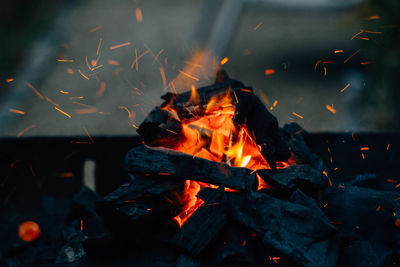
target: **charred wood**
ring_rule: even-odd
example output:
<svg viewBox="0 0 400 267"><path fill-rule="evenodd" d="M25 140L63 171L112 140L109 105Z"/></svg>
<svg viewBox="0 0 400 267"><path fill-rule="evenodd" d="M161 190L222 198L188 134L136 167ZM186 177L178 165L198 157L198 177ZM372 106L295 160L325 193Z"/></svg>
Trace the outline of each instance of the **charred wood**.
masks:
<svg viewBox="0 0 400 267"><path fill-rule="evenodd" d="M315 169L309 165L292 165L285 168L274 171L268 170L258 170L257 172L263 180L273 187L281 190L285 190L297 188L301 189L305 192L315 193L319 189L321 189L328 184L328 178L320 172Z"/></svg>
<svg viewBox="0 0 400 267"><path fill-rule="evenodd" d="M172 266L177 267L200 267L200 263L191 257L185 254L181 254L176 261L176 263Z"/></svg>
<svg viewBox="0 0 400 267"><path fill-rule="evenodd" d="M224 226L213 243L207 250L203 258L205 258L204 265L229 266L257 266L254 251L254 243L251 231L243 225L236 222L231 222Z"/></svg>
<svg viewBox="0 0 400 267"><path fill-rule="evenodd" d="M173 239L172 243L184 249L192 255L197 256L202 253L204 249L208 246L227 221L226 207L224 197L225 193L222 188L217 190L203 189L200 195L200 197L204 202L185 223L182 228Z"/></svg>
<svg viewBox="0 0 400 267"><path fill-rule="evenodd" d="M257 234L262 236L264 243L273 247L283 254L288 256L302 266L335 266L337 260L330 255L330 251L337 245L336 232L335 228L331 225L326 217L322 216L318 208L313 208L295 203L288 202L277 199L265 194L255 192L251 192L246 195L233 194L229 194L228 201L233 218L237 221L251 228Z"/></svg>
<svg viewBox="0 0 400 267"><path fill-rule="evenodd" d="M284 125L283 130L286 134L286 139L291 151L296 157L298 163L305 164L309 164L317 170L321 172L326 171L326 167L325 167L323 162L316 154L311 151L305 142L303 135L306 134L305 130L300 126L296 123L292 123Z"/></svg>
<svg viewBox="0 0 400 267"><path fill-rule="evenodd" d="M176 116L173 112L156 107L146 118L140 126L137 131L144 140L146 144L153 146L159 146L170 147L177 143L182 128L180 119Z"/></svg>
<svg viewBox="0 0 400 267"><path fill-rule="evenodd" d="M246 168L232 167L224 163L216 162L201 158L194 157L191 155L165 148L153 148L146 146L139 146L130 150L126 156L125 165L128 171L134 174L138 173L145 174L149 173L156 174L160 173L165 174L169 174L173 177L183 180L187 179L204 182L240 190L249 190L254 187L255 179L254 174L251 174L252 170Z"/></svg>
<svg viewBox="0 0 400 267"><path fill-rule="evenodd" d="M126 185L123 185L113 192L106 196L100 201L96 203L96 210L103 219L106 225L120 238L136 236L138 241L142 237L146 239L156 236L158 239L169 238L168 235L172 235L176 229L176 225L173 221L172 218L181 212L180 207L175 204L171 199L175 194L184 188L184 182L180 181L156 179L146 179L148 180L137 179Z"/></svg>
<svg viewBox="0 0 400 267"><path fill-rule="evenodd" d="M290 157L290 153L289 149L279 133L278 122L276 118L269 112L261 101L253 92L243 91L238 91L237 96L238 102L236 107L236 111L234 119L234 122L242 126L246 126L250 133L253 134L257 145L261 146L261 153L267 161L272 169L276 169L276 160L285 161Z"/></svg>
<svg viewBox="0 0 400 267"><path fill-rule="evenodd" d="M393 212L397 212L400 208L400 194L394 191L383 191L360 187L353 186L349 184L343 184L336 188L330 188L326 190L323 196L323 202L328 204L323 210L340 231L343 236L355 239L362 239L371 243L378 254L381 255L393 250L393 244L396 244L400 238L400 233L396 225L396 218Z"/></svg>
<svg viewBox="0 0 400 267"><path fill-rule="evenodd" d="M369 242L361 240L357 240L355 241L349 242L344 245L342 249L341 256L338 265L345 267L376 267L381 266L379 259L376 253Z"/></svg>

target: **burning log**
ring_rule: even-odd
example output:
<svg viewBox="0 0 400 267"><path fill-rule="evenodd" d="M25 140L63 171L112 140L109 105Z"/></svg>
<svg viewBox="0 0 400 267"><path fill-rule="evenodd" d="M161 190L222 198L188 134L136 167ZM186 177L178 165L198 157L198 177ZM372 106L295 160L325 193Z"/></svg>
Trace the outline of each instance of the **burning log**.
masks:
<svg viewBox="0 0 400 267"><path fill-rule="evenodd" d="M224 134L226 143L230 138L232 142L237 142L239 129L245 129L253 143L255 144L257 152L261 154L272 169L276 169L276 161L286 161L290 156L290 151L278 127L277 119L266 109L264 105L253 92L252 88L244 86L241 82L230 79L224 71L218 71L216 83L210 86L197 89L192 88L192 92L177 94L168 93L162 97L166 101L159 107L153 110L143 123L139 127L138 132L143 138L146 144L152 146L160 146L172 148L176 148L181 141L188 137L187 131L192 132L192 135L201 135L201 139L207 140L207 130L204 135L200 133L203 128L211 127L213 126L201 123L200 129L188 130L185 132L181 125L189 122L196 121L202 118L207 120L210 115L210 107L217 107L216 110L227 112L226 113L225 119L229 119L230 123L225 124L226 128ZM215 151L215 145L224 147L228 144L220 144L222 140L214 140L214 144L210 144L208 149L212 152L207 158L210 159L212 153L216 153L219 157L226 151ZM188 146L194 146L198 141L195 137L195 141ZM234 128L238 132L234 133L227 133L226 131L232 131ZM215 125L221 119L214 119ZM232 112L232 118L227 114ZM220 132L215 135L221 137ZM195 125L189 124L192 129ZM214 138L212 131L210 135ZM176 149L185 152L189 151ZM219 101L223 102L216 104Z"/></svg>
<svg viewBox="0 0 400 267"><path fill-rule="evenodd" d="M249 131L249 132L253 134L257 145L261 146L261 153L267 161L272 169L276 169L276 161L284 161L288 160L290 156L290 152L288 147L279 133L278 122L276 118L272 115L256 95L252 92L240 90L236 95L238 100L234 121L239 125L245 125Z"/></svg>
<svg viewBox="0 0 400 267"><path fill-rule="evenodd" d="M182 228L173 239L172 243L184 249L193 255L197 256L202 253L205 248L210 244L210 242L227 222L226 206L224 202L224 192L222 188L217 190L205 188L200 193L200 198L204 201L203 205L199 207L183 226Z"/></svg>
<svg viewBox="0 0 400 267"><path fill-rule="evenodd" d="M134 174L165 174L183 181L188 179L241 190L250 190L254 187L255 179L254 174L251 174L252 170L245 168L231 167L224 163L216 162L201 158L194 157L191 155L165 148L153 148L146 146L139 146L132 149L127 153L125 163L127 170Z"/></svg>
<svg viewBox="0 0 400 267"><path fill-rule="evenodd" d="M266 194L255 192L251 192L246 195L240 194L228 193L228 201L231 213L235 220L249 227L258 235L260 235L265 243L272 246L283 254L288 256L297 263L303 266L336 266L336 258L329 255L337 246L335 229L317 207L305 206L300 204L283 201L272 197Z"/></svg>
<svg viewBox="0 0 400 267"><path fill-rule="evenodd" d="M229 78L225 71L221 71L217 72L216 82L212 85L203 87L197 89L198 101L194 103L191 103L190 100L192 94L191 91L179 94L168 93L161 97L163 99L166 101L163 105L170 103L174 106L178 108L182 108L189 105L199 105L203 106L210 102L211 99L216 96L223 95L229 90L236 93L240 91L240 89L253 90L249 87L246 87L242 82L235 80Z"/></svg>

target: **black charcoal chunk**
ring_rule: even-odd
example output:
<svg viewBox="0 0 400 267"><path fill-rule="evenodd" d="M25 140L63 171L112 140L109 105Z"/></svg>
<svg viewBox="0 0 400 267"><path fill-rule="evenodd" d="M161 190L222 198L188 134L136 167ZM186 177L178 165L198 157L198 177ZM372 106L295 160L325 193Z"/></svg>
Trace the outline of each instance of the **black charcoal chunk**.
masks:
<svg viewBox="0 0 400 267"><path fill-rule="evenodd" d="M200 263L196 260L189 256L185 254L181 254L176 261L176 263L172 266L177 267L200 267Z"/></svg>
<svg viewBox="0 0 400 267"><path fill-rule="evenodd" d="M235 194L229 194L228 201L231 213L235 220L249 227L258 235L262 236L264 243L271 246L276 249L281 253L289 257L302 266L336 266L336 261L337 255L332 255L332 251L336 251L338 244L336 230L329 222L326 216L322 215L317 207L312 207L284 201L272 197L266 194L255 192L249 192L247 196Z"/></svg>
<svg viewBox="0 0 400 267"><path fill-rule="evenodd" d="M297 163L309 164L319 171L322 172L327 170L323 162L316 154L311 151L307 145L304 140L303 134L307 134L306 133L303 128L302 128L296 123L292 123L288 124L284 124L283 131L286 132L286 139L291 151L296 157L299 162Z"/></svg>
<svg viewBox="0 0 400 267"><path fill-rule="evenodd" d="M362 240L357 240L350 242L346 243L342 249L341 256L339 261L338 266L349 267L376 267L381 266L379 259L376 253L369 242Z"/></svg>
<svg viewBox="0 0 400 267"><path fill-rule="evenodd" d="M337 188L329 188L322 197L323 202L328 204L324 210L327 215L335 224L344 237L356 239L361 239L369 241L378 255L383 255L391 252L394 248L394 244L400 239L400 232L395 223L396 219L393 212L400 210L400 194L394 191L381 191L368 188L358 187L346 183Z"/></svg>
<svg viewBox="0 0 400 267"><path fill-rule="evenodd" d="M139 127L137 131L147 144L153 146L159 146L170 147L174 146L177 142L182 128L180 119L176 116L170 111L156 107L148 116L145 120Z"/></svg>
<svg viewBox="0 0 400 267"><path fill-rule="evenodd" d="M316 192L320 188L325 187L328 183L328 178L322 173L316 170L309 165L302 165L292 165L282 169L277 169L276 171L266 170L258 170L257 172L263 180L273 187L280 189L290 189L299 188L305 191L312 191Z"/></svg>

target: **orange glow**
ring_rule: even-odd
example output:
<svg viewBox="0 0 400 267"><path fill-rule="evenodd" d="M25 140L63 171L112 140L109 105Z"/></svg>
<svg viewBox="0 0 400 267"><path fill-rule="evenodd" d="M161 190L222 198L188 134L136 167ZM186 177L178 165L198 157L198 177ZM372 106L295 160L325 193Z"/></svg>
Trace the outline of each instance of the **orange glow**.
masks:
<svg viewBox="0 0 400 267"><path fill-rule="evenodd" d="M100 84L100 86L97 92L96 91L96 96L99 97L100 97L104 94L106 87L106 82L102 81Z"/></svg>
<svg viewBox="0 0 400 267"><path fill-rule="evenodd" d="M32 125L24 129L16 135L17 138L21 137L21 136L31 129L36 127L36 125Z"/></svg>
<svg viewBox="0 0 400 267"><path fill-rule="evenodd" d="M270 108L271 111L275 108L278 102L278 100L275 100L273 103L273 104Z"/></svg>
<svg viewBox="0 0 400 267"><path fill-rule="evenodd" d="M86 76L86 75L82 73L80 69L78 69L78 71L82 77L86 79L87 80L89 80L88 76Z"/></svg>
<svg viewBox="0 0 400 267"><path fill-rule="evenodd" d="M225 57L221 60L220 64L223 65L227 63L229 59L227 58L229 57Z"/></svg>
<svg viewBox="0 0 400 267"><path fill-rule="evenodd" d="M331 113L336 114L336 110L332 107L334 106L326 105L326 109L331 112Z"/></svg>
<svg viewBox="0 0 400 267"><path fill-rule="evenodd" d="M304 117L294 112L291 113L301 119L304 119Z"/></svg>
<svg viewBox="0 0 400 267"><path fill-rule="evenodd" d="M361 19L363 20L373 20L380 19L380 16L376 15L372 15L374 16L371 16L367 17Z"/></svg>
<svg viewBox="0 0 400 267"><path fill-rule="evenodd" d="M70 172L62 172L64 173L60 173L59 176L63 178L70 178L74 177L74 173Z"/></svg>
<svg viewBox="0 0 400 267"><path fill-rule="evenodd" d="M31 88L34 93L42 99L44 99L43 95L30 83L29 82L25 82L26 85L30 88Z"/></svg>
<svg viewBox="0 0 400 267"><path fill-rule="evenodd" d="M114 50L118 48L131 45L131 42L128 42L120 44L113 46L112 46L108 49L113 50Z"/></svg>
<svg viewBox="0 0 400 267"><path fill-rule="evenodd" d="M199 183L193 181L187 180L185 182L185 188L183 193L180 197L180 195L175 196L178 198L179 203L183 205L182 209L184 211L173 218L179 225L181 227L200 206L205 202L201 200L201 199L197 197L197 195L201 188L199 184Z"/></svg>
<svg viewBox="0 0 400 267"><path fill-rule="evenodd" d="M115 60L110 59L106 62L110 65L119 66L120 64L121 63Z"/></svg>
<svg viewBox="0 0 400 267"><path fill-rule="evenodd" d="M162 67L160 67L160 73L163 84L163 90L164 92L167 88L167 81L164 68Z"/></svg>
<svg viewBox="0 0 400 267"><path fill-rule="evenodd" d="M74 62L74 60L72 59L57 59L58 62Z"/></svg>
<svg viewBox="0 0 400 267"><path fill-rule="evenodd" d="M211 98L207 104L200 104L199 94L192 84L190 98L183 108L193 115L191 118L182 119L181 123L182 129L177 143L172 145L172 149L193 155L193 156L219 162L223 162L234 167L245 167L255 171L261 169L270 169L270 166L261 153L261 146L257 144L246 126L238 126L234 124L233 120L235 113L235 94L230 90L223 94L217 95ZM194 212L204 203L197 195L201 188L205 187L218 188L218 186L189 180L186 180L185 185L184 193L177 196L178 202L182 208L182 212L173 218L181 227ZM258 190L272 188L256 173L255 177L258 181ZM177 111L170 105L167 105L162 108L167 111L176 118L179 119ZM278 168L284 168L293 163L291 162L277 162ZM225 191L232 192L238 191L228 188L224 188ZM276 100L273 105L276 106L277 102Z"/></svg>
<svg viewBox="0 0 400 267"><path fill-rule="evenodd" d="M257 30L262 24L262 22L260 22L252 29Z"/></svg>
<svg viewBox="0 0 400 267"><path fill-rule="evenodd" d="M187 77L197 81L199 81L199 78L198 78L183 71L182 70L178 70L179 72Z"/></svg>
<svg viewBox="0 0 400 267"><path fill-rule="evenodd" d="M256 177L258 182L258 186L257 190L266 189L271 189L272 187L268 184L260 177L258 173L256 173Z"/></svg>
<svg viewBox="0 0 400 267"><path fill-rule="evenodd" d="M198 94L196 89L192 84L191 91L191 95L188 102L191 103L195 104L200 103L199 95Z"/></svg>
<svg viewBox="0 0 400 267"><path fill-rule="evenodd" d="M31 221L25 221L19 225L18 232L19 237L24 241L26 242L30 242L38 238L40 234L40 229L39 225L35 222Z"/></svg>
<svg viewBox="0 0 400 267"><path fill-rule="evenodd" d="M141 8L136 8L135 14L136 12L136 18L137 22L141 23L143 20L143 16Z"/></svg>
<svg viewBox="0 0 400 267"><path fill-rule="evenodd" d="M275 74L275 70L273 69L266 69L265 71L265 75L268 75L266 76L270 75Z"/></svg>
<svg viewBox="0 0 400 267"><path fill-rule="evenodd" d="M348 84L341 90L340 91L340 92L344 92L350 85L350 83Z"/></svg>
<svg viewBox="0 0 400 267"><path fill-rule="evenodd" d="M67 113L63 111L57 107L54 107L54 109L55 109L66 116L70 118L72 117Z"/></svg>
<svg viewBox="0 0 400 267"><path fill-rule="evenodd" d="M15 80L14 78L8 78L10 79L6 79L6 83L9 83Z"/></svg>
<svg viewBox="0 0 400 267"><path fill-rule="evenodd" d="M279 261L280 257L273 257L269 256L269 260L275 262L273 263L278 263L278 259Z"/></svg>
<svg viewBox="0 0 400 267"><path fill-rule="evenodd" d="M25 112L20 110L10 108L8 109L10 113L11 112L23 115L25 114Z"/></svg>
<svg viewBox="0 0 400 267"><path fill-rule="evenodd" d="M345 60L344 63L348 62L350 59L361 51L359 48L358 50Z"/></svg>

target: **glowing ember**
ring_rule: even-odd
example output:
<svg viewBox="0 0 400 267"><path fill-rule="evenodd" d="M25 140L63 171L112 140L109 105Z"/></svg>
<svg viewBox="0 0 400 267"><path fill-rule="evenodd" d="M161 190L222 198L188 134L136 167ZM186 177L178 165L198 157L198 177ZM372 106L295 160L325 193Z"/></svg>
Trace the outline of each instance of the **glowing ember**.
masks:
<svg viewBox="0 0 400 267"><path fill-rule="evenodd" d="M11 112L23 115L25 114L25 112L20 110L10 108L8 109L10 113Z"/></svg>
<svg viewBox="0 0 400 267"><path fill-rule="evenodd" d="M336 111L333 106L334 105L330 106L331 105L326 105L326 109L331 112L331 113L336 114Z"/></svg>
<svg viewBox="0 0 400 267"><path fill-rule="evenodd" d="M227 58L229 57L225 57L221 60L220 64L223 65L227 63L229 59Z"/></svg>
<svg viewBox="0 0 400 267"><path fill-rule="evenodd" d="M273 69L266 69L265 71L265 75L268 75L266 76L270 75L275 74L275 70Z"/></svg>
<svg viewBox="0 0 400 267"><path fill-rule="evenodd" d="M21 239L26 242L30 242L38 238L40 234L40 229L39 225L35 222L31 221L25 221L19 225L18 234Z"/></svg>

